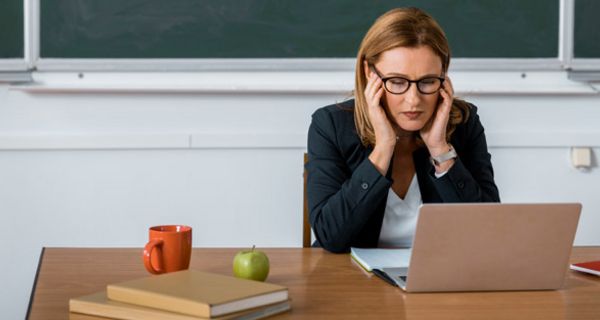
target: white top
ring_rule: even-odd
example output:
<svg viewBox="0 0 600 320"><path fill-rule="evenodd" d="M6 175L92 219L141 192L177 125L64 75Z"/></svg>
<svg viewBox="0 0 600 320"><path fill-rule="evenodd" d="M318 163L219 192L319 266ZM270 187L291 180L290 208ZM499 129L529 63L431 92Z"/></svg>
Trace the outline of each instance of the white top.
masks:
<svg viewBox="0 0 600 320"><path fill-rule="evenodd" d="M415 173L412 179L410 186L404 199L402 199L390 188L388 194L385 211L378 244L379 247L412 247L413 239L415 233L419 207L422 203L422 200L417 178Z"/></svg>

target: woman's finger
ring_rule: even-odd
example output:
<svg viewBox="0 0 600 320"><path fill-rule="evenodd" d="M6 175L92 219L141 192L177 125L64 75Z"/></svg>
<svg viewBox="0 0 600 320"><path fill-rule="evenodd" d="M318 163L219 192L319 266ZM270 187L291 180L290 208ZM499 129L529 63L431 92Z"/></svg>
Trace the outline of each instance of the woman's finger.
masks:
<svg viewBox="0 0 600 320"><path fill-rule="evenodd" d="M440 107L442 108L442 112L445 114L449 114L451 108L453 97L448 93L447 89L442 88L440 91L440 95L441 94L443 99Z"/></svg>
<svg viewBox="0 0 600 320"><path fill-rule="evenodd" d="M370 78L367 83L367 85L364 91L370 95L372 94L375 81L375 79L374 78Z"/></svg>
<svg viewBox="0 0 600 320"><path fill-rule="evenodd" d="M383 87L379 87L379 88L375 94L374 97L377 101L380 101L381 97L382 96L384 91ZM377 105L379 104L378 102Z"/></svg>
<svg viewBox="0 0 600 320"><path fill-rule="evenodd" d="M366 88L365 89L365 96L369 102L372 102L372 100L375 94L381 88L381 80L378 78L374 78L373 80L368 83Z"/></svg>

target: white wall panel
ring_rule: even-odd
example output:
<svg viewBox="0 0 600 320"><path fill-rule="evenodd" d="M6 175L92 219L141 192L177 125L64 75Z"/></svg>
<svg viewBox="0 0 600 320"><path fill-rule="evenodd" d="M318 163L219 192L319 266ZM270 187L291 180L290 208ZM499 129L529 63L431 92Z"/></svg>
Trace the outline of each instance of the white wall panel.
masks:
<svg viewBox="0 0 600 320"><path fill-rule="evenodd" d="M0 84L0 221L2 225L0 258L4 267L0 280L3 284L0 305L6 319L24 318L41 248L45 246L115 246L142 247L146 240L147 226L170 223L184 223L194 227L194 246L275 246L286 247L301 246L302 158L311 113L317 108L343 99L350 82L325 85L341 76L335 75L322 81L324 86L303 88L301 84L312 79L283 74L280 84L272 79L256 79L260 85L244 90L224 90L225 81L211 88L203 77L184 78L191 83L185 93L177 92L153 76L143 84L160 88L153 91L144 86L127 89L127 79L112 78L123 90L93 91L111 80L111 75L86 75L88 90L64 91L65 87L81 89L76 76L50 73L33 75L39 88L58 88L63 90L27 90ZM600 223L599 176L597 156L600 151L600 94L586 83L564 82L565 74L536 74L522 78L513 74L464 74L455 75L457 91L479 107L479 113L485 127L501 197L504 202L555 202L576 201L584 204L576 241L577 245L600 245L600 234L595 230ZM574 169L569 164L570 146L589 146L593 148L594 167L585 173ZM493 81L481 79L499 76L500 89L495 90Z"/></svg>

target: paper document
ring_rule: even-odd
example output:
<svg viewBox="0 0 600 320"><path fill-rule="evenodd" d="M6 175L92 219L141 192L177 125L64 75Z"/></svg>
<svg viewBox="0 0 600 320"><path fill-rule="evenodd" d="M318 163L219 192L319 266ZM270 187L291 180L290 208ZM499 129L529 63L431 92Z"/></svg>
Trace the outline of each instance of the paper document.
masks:
<svg viewBox="0 0 600 320"><path fill-rule="evenodd" d="M351 248L351 257L355 260L365 269L370 272L374 269L391 268L408 267L409 265L411 254L411 248L395 249L365 248Z"/></svg>

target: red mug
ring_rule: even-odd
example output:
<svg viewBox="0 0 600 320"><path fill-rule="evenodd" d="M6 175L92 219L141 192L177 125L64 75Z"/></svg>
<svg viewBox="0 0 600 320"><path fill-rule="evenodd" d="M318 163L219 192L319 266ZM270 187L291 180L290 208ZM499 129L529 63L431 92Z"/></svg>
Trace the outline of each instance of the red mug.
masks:
<svg viewBox="0 0 600 320"><path fill-rule="evenodd" d="M143 259L145 267L151 274L159 274L188 269L191 257L192 241L192 228L188 226L178 225L166 225L162 226L154 226L149 229L149 241L146 245L143 254Z"/></svg>

